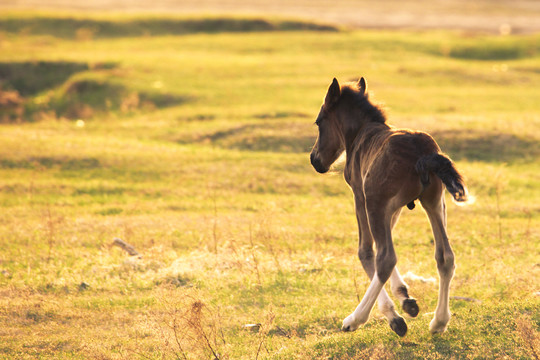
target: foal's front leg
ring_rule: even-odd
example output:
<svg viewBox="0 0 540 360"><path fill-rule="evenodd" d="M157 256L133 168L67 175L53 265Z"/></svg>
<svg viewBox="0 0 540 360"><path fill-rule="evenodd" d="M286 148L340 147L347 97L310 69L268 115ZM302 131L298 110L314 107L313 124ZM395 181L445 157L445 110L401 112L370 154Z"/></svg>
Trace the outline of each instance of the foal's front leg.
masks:
<svg viewBox="0 0 540 360"><path fill-rule="evenodd" d="M379 298L383 303L387 303L386 299L390 300L384 288L384 284L378 277L376 272L365 294L360 303L353 312L343 320L342 331L354 331L361 325L365 323L368 319L375 302ZM387 312L394 313L393 307L387 308Z"/></svg>
<svg viewBox="0 0 540 360"><path fill-rule="evenodd" d="M389 324L393 331L397 333L400 336L404 336L407 331L407 326L404 320L395 310L394 304L390 298L383 285L377 298L379 311L388 319ZM354 312L344 319L342 329L344 331L354 331L368 320L370 315L371 309L366 309L368 305L368 299L377 290L371 290L373 293L370 293L369 287L362 301L357 307ZM370 287L374 283L373 278Z"/></svg>

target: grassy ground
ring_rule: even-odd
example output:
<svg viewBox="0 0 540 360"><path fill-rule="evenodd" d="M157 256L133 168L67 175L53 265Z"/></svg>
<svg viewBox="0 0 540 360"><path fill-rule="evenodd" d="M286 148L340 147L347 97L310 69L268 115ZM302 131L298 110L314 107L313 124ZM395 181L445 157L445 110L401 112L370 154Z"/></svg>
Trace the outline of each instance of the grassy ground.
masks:
<svg viewBox="0 0 540 360"><path fill-rule="evenodd" d="M331 359L370 358L431 359L538 358L540 315L539 278L540 126L540 36L485 36L448 32L340 31L292 21L231 18L56 17L46 14L4 13L0 22L0 207L0 358ZM393 333L375 309L370 322L353 334L339 332L341 320L352 311L369 284L355 255L357 232L351 195L340 174L320 176L311 169L307 155L317 133L313 123L330 79L350 80L365 76L376 100L385 101L390 124L430 131L463 171L478 202L463 209L449 203L449 231L459 264L451 288L453 317L447 334L432 337L427 328L436 304L437 283L409 278L410 293L418 299L422 313L409 321L409 334L402 340ZM400 272L437 279L431 232L422 209L405 212L394 234ZM141 256L129 256L112 242L118 237L135 247Z"/></svg>

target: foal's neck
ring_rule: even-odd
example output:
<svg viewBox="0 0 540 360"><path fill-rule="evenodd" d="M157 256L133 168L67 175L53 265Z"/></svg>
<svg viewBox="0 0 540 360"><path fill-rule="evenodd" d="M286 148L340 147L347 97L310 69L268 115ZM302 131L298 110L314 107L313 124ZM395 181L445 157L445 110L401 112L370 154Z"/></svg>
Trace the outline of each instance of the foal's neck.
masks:
<svg viewBox="0 0 540 360"><path fill-rule="evenodd" d="M345 143L345 149L348 154L355 145L359 137L369 138L382 131L386 131L390 129L390 126L386 122L385 117L379 109L372 105L375 110L376 108L375 118L373 113L359 112L356 118L347 120L347 122L343 127Z"/></svg>

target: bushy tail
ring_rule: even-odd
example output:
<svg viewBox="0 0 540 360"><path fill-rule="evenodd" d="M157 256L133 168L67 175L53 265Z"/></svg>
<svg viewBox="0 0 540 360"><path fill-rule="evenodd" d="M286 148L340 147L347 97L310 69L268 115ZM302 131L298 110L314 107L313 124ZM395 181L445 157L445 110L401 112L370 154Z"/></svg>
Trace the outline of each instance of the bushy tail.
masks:
<svg viewBox="0 0 540 360"><path fill-rule="evenodd" d="M440 178L450 193L457 202L468 202L468 193L463 176L459 173L454 164L445 154L436 153L424 156L419 159L416 164L416 170L420 176L423 184L425 185L429 184L429 173L433 172L436 176Z"/></svg>

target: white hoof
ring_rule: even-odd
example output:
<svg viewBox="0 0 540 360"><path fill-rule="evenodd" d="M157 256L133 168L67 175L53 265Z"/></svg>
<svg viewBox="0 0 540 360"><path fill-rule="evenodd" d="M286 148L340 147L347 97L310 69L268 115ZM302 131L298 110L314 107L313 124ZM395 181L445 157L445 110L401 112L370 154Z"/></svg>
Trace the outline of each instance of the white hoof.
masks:
<svg viewBox="0 0 540 360"><path fill-rule="evenodd" d="M367 319L360 318L360 319L356 318L354 312L347 317L343 320L343 324L341 329L342 331L351 332L356 330L369 319L365 318Z"/></svg>
<svg viewBox="0 0 540 360"><path fill-rule="evenodd" d="M429 326L430 332L433 334L441 334L445 332L447 328L448 323L448 319L447 321L440 321L435 318L433 318Z"/></svg>
<svg viewBox="0 0 540 360"><path fill-rule="evenodd" d="M347 332L351 332L356 330L360 326L360 322L356 321L356 320L353 313L343 320L343 322L341 330Z"/></svg>

